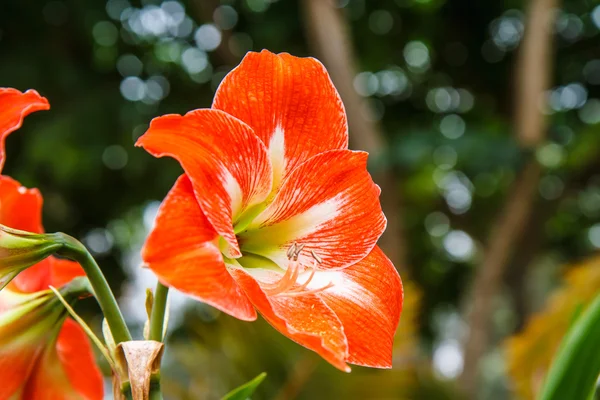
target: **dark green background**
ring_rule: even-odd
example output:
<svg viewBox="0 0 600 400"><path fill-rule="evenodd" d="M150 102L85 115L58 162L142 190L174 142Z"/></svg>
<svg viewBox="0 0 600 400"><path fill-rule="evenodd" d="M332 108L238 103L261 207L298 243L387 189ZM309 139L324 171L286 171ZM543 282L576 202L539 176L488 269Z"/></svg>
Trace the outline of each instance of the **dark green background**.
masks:
<svg viewBox="0 0 600 400"><path fill-rule="evenodd" d="M465 297L493 219L506 196L506 191L527 155L520 150L513 135L515 63L525 3L520 1L424 0L348 0L339 2L351 26L351 37L360 72L402 71L411 89L387 95L384 88L370 96L370 106L377 111L388 143L383 161L397 174L408 243L408 273L422 289L417 355L390 372L357 368L350 376L339 372L273 331L264 322L242 323L202 305L179 305L173 330L163 378L167 399L214 398L265 370L270 374L255 398L294 398L283 394L290 386L299 399L384 398L458 398L451 380L438 379L431 371L430 357L442 340L461 340L450 321L460 317ZM219 5L235 10L238 22L226 33L236 44L206 53L211 68L192 78L179 59L171 63L160 58L168 35L141 35L108 14L128 7L139 12L160 5L161 1L61 1L7 0L0 2L0 85L22 89L34 88L49 99L52 110L28 116L23 128L7 140L8 155L5 172L30 187L39 187L45 198L44 221L47 231L64 231L100 246L98 260L116 291L127 293L125 284L133 279L123 267L141 245L145 233L142 215L162 199L181 170L173 160L155 159L133 145L154 116L210 106L217 83L240 60L244 49L283 51L299 56L313 55L305 36L305 23L297 0L183 1L187 18L194 22L192 34L175 40L181 46L194 46L193 32L202 24L215 22L212 10ZM590 100L600 96L600 63L589 63L600 56L600 8L595 23L592 13L598 2L591 0L563 1L555 35L553 89L578 83L588 91L579 106L549 114L548 142L536 155L545 168L533 219L537 222L511 264L497 309L495 343L520 328L528 314L538 309L558 278L563 264L584 258L600 246L599 230L600 204L599 125L600 107ZM473 108L457 114L465 124L464 134L453 140L440 133L440 121L455 111L438 112L427 104L428 93L441 86L467 90L474 97ZM140 61L142 81L158 76L169 85L168 95L160 100L128 101L119 90L125 76L117 69L118 59L135 73L136 65L122 56L133 55ZM509 398L510 382L503 372L502 352L496 347L486 372L485 400ZM470 192L471 204L463 214L452 210L434 177L453 176ZM452 230L467 232L473 242L475 255L461 260L445 250L444 239L448 233L436 212L445 214ZM429 67L420 70L407 64L406 45L413 40L427 46ZM429 235L427 221L438 227L438 236ZM495 26L508 24L501 36Z"/></svg>

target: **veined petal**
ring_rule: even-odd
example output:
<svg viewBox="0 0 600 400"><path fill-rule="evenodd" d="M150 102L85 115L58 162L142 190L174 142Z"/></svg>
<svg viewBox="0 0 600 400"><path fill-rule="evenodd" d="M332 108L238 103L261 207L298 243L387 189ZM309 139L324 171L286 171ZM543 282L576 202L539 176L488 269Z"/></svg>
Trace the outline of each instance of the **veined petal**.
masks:
<svg viewBox="0 0 600 400"><path fill-rule="evenodd" d="M364 258L373 248L385 228L386 221L380 206L379 198L380 188L375 185L366 169L367 153L347 150L333 150L315 156L296 168L283 183L280 190L269 207L253 221L246 232L240 234L240 243L243 250L269 258L281 266L288 263L287 251L294 242L305 246L298 259L306 266L314 262L312 252L320 259L319 268L344 268Z"/></svg>
<svg viewBox="0 0 600 400"><path fill-rule="evenodd" d="M102 376L95 362L93 351L86 335L79 325L71 319L66 319L56 340L48 345L36 364L25 387L23 399L49 400L103 400L103 383Z"/></svg>
<svg viewBox="0 0 600 400"><path fill-rule="evenodd" d="M12 88L0 88L0 172L4 164L5 156L4 143L6 136L21 126L24 118L29 114L36 111L49 109L49 104L46 98L42 97L34 90L29 90L24 93Z"/></svg>
<svg viewBox="0 0 600 400"><path fill-rule="evenodd" d="M163 202L159 210L155 225L146 242L142 251L142 258L147 265L158 277L160 281L215 307L237 318L244 320L256 320L256 312L245 294L228 273L217 243L218 235L201 210L194 195L192 184L186 175L181 175Z"/></svg>
<svg viewBox="0 0 600 400"><path fill-rule="evenodd" d="M265 147L249 127L239 120L219 110L200 109L190 112L184 116L170 115L156 118L152 121L149 130L135 143L157 157L168 155L178 160L193 184L194 192L202 210L214 228L230 244L230 257L237 257L241 256L233 227L235 220L241 216L243 211L263 201L271 191L272 175L271 167Z"/></svg>
<svg viewBox="0 0 600 400"><path fill-rule="evenodd" d="M331 287L317 294L329 306L341 321L348 341L349 355L346 362L364 366L383 368L391 368L394 335L398 325L403 303L403 290L400 276L391 262L377 245L366 258L342 270L330 271L317 271L307 289L317 289L331 283Z"/></svg>
<svg viewBox="0 0 600 400"><path fill-rule="evenodd" d="M326 360L340 370L349 372L350 370L345 361L348 350L348 345L341 322L328 306L317 296L313 294L308 294L300 296L272 296L268 297L254 278L243 270L236 269L231 271L234 278L247 294L254 305L268 322L281 333L298 343L316 352Z"/></svg>
<svg viewBox="0 0 600 400"><path fill-rule="evenodd" d="M225 77L216 92L213 107L225 111L250 125L268 148L274 172L274 189L278 186L282 179L301 163L315 155L328 150L337 149L346 149L348 145L347 122L343 104L324 67L319 61L313 58L298 58L285 53L276 55L264 49L261 53L249 52L238 66Z"/></svg>
<svg viewBox="0 0 600 400"><path fill-rule="evenodd" d="M43 229L41 221L43 199L41 195L37 189L28 189L24 187L18 182L11 178L6 176L0 175L0 224L16 229L37 233L42 233ZM45 260L19 273L12 282L20 291L27 292L33 292L41 289L44 285L48 283L49 265ZM0 276L0 281L5 281L9 280Z"/></svg>

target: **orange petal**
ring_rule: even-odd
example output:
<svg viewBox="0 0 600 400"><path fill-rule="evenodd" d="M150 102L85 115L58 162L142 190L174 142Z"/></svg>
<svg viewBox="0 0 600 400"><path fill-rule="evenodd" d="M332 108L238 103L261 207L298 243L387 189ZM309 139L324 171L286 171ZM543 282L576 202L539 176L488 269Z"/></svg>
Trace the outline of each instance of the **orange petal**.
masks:
<svg viewBox="0 0 600 400"><path fill-rule="evenodd" d="M46 347L45 351L39 359L26 385L23 395L23 399L48 400L103 400L103 383L102 376L96 364L91 346L86 335L79 325L71 319L67 319L64 323L56 340Z"/></svg>
<svg viewBox="0 0 600 400"><path fill-rule="evenodd" d="M18 182L11 178L6 176L0 175L0 197L1 201L0 214L0 224L16 229L37 233L42 233L43 229L41 221L42 205L42 199L41 195L37 189L28 189L24 187Z"/></svg>
<svg viewBox="0 0 600 400"><path fill-rule="evenodd" d="M156 157L171 156L178 160L192 181L195 194L202 209L210 222L218 233L226 239L230 246L230 257L237 257L241 256L233 228L233 222L244 210L263 201L271 191L272 173L265 147L247 125L221 111L203 109L190 112L184 116L170 115L156 118L152 121L149 129L135 144L141 146Z"/></svg>
<svg viewBox="0 0 600 400"><path fill-rule="evenodd" d="M343 324L345 334L348 340L349 352L347 362L365 366L383 368L391 368L394 335L398 325L403 301L403 291L400 276L391 262L377 245L366 258L347 268L337 271L320 271L316 273L308 289L322 287L328 283L334 283L331 288L319 293L320 297L334 312Z"/></svg>
<svg viewBox="0 0 600 400"><path fill-rule="evenodd" d="M347 119L341 99L322 64L314 58L298 58L285 53L276 55L264 49L261 53L249 52L238 66L225 77L217 90L213 104L213 108L222 110L240 119L251 126L269 149L274 171L274 188L290 172L297 166L311 157L325 151L335 149L346 149L348 144Z"/></svg>
<svg viewBox="0 0 600 400"><path fill-rule="evenodd" d="M25 294L13 291L6 287L0 293L0 399L11 399L25 388L28 377L35 366L36 361L53 333L53 327L62 319L61 310L48 305L48 298L54 299L53 292L43 293Z"/></svg>
<svg viewBox="0 0 600 400"><path fill-rule="evenodd" d="M195 198L191 182L186 175L181 175L161 205L154 228L148 238L142 251L142 259L158 277L160 281L215 307L237 318L244 320L256 320L256 312L245 294L228 273L217 245L218 235L202 212Z"/></svg>
<svg viewBox="0 0 600 400"><path fill-rule="evenodd" d="M7 399L20 398L20 394L24 387L28 377L35 364L36 358L42 349L42 346L34 346L3 346L0 349L0 375L2 378L2 384L0 384L0 399L4 400Z"/></svg>
<svg viewBox="0 0 600 400"><path fill-rule="evenodd" d="M311 250L321 260L320 268L341 268L349 266L362 259L370 252L385 229L386 221L381 209L379 198L380 189L373 182L366 169L367 153L347 150L332 150L313 157L294 170L284 182L275 198L268 208L253 221L247 232L239 235L242 249L269 258L281 266L288 263L286 253L294 241L305 246L298 259L305 265L309 265L314 262Z"/></svg>
<svg viewBox="0 0 600 400"><path fill-rule="evenodd" d="M42 233L43 229L41 221L42 209L42 205L43 201L41 195L37 189L28 189L20 185L20 183L9 177L0 175L0 223L9 227L26 231L38 233ZM45 260L19 273L20 274L10 283L20 291L25 292L34 292L46 288L49 281L49 263ZM0 96L1 98L2 89L0 89Z"/></svg>
<svg viewBox="0 0 600 400"><path fill-rule="evenodd" d="M85 276L85 273L82 267L76 262L68 260L55 258L56 257L49 257L50 265L50 273L49 284L57 288L59 288L68 283L76 277ZM48 289L46 287L42 289Z"/></svg>
<svg viewBox="0 0 600 400"><path fill-rule="evenodd" d="M345 362L348 350L348 346L341 322L328 306L314 294L299 296L275 296L267 297L255 279L243 270L237 269L230 272L247 294L254 305L271 325L283 334L298 343L316 352L337 368L344 371L351 371Z"/></svg>
<svg viewBox="0 0 600 400"><path fill-rule="evenodd" d="M7 287L23 293L33 293L42 290L48 289L48 286L51 282L51 268L52 262L50 257L22 271L11 281Z"/></svg>
<svg viewBox="0 0 600 400"><path fill-rule="evenodd" d="M0 172L4 163L5 156L4 143L6 136L21 126L25 116L35 111L44 110L49 109L49 104L46 98L42 97L34 90L29 90L24 93L12 88L0 88Z"/></svg>

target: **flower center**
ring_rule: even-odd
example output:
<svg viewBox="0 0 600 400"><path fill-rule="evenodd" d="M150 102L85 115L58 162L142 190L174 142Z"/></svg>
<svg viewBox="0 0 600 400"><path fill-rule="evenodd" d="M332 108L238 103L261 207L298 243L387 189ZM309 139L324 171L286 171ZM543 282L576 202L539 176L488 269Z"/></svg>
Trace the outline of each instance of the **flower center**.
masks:
<svg viewBox="0 0 600 400"><path fill-rule="evenodd" d="M304 265L297 260L304 247L304 243L299 245L294 242L290 247L286 253L289 262L285 273L278 282L270 283L262 283L261 286L265 293L270 296L286 296L291 297L317 293L328 289L334 285L331 282L321 287L309 289L308 287L313 279L317 269L317 265L321 263L320 259L311 249L310 253L313 258L309 266ZM299 283L301 274L309 274L303 283Z"/></svg>
<svg viewBox="0 0 600 400"><path fill-rule="evenodd" d="M285 236L285 226L279 226L284 229L262 228L251 225L257 216L266 209L268 201L254 206L244 212L234 220L234 230L243 256L235 259L228 258L231 263L240 267L253 276L259 283L261 287L268 296L299 296L321 292L333 286L331 282L319 285L318 278L315 282L318 264L322 263L321 258L312 250L305 249L305 244L300 244L293 242L286 252L287 261L284 265L268 255L270 251L277 247L277 243ZM221 253L227 258L229 246L224 240L220 240ZM299 257L303 251L305 252L303 257ZM306 257L307 250L311 257Z"/></svg>

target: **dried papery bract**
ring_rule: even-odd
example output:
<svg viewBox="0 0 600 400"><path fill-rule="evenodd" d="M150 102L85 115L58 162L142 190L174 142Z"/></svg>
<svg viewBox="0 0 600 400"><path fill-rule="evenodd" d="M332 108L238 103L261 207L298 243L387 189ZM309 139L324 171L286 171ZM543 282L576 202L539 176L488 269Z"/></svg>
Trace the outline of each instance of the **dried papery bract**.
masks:
<svg viewBox="0 0 600 400"><path fill-rule="evenodd" d="M160 365L162 357L164 345L160 342L149 340L131 341L120 343L116 349L116 363L118 371L114 371L115 375L113 382L113 388L114 398L119 400L126 399L122 391L130 388L133 400L148 400L150 397L150 390L152 385L159 379Z"/></svg>

